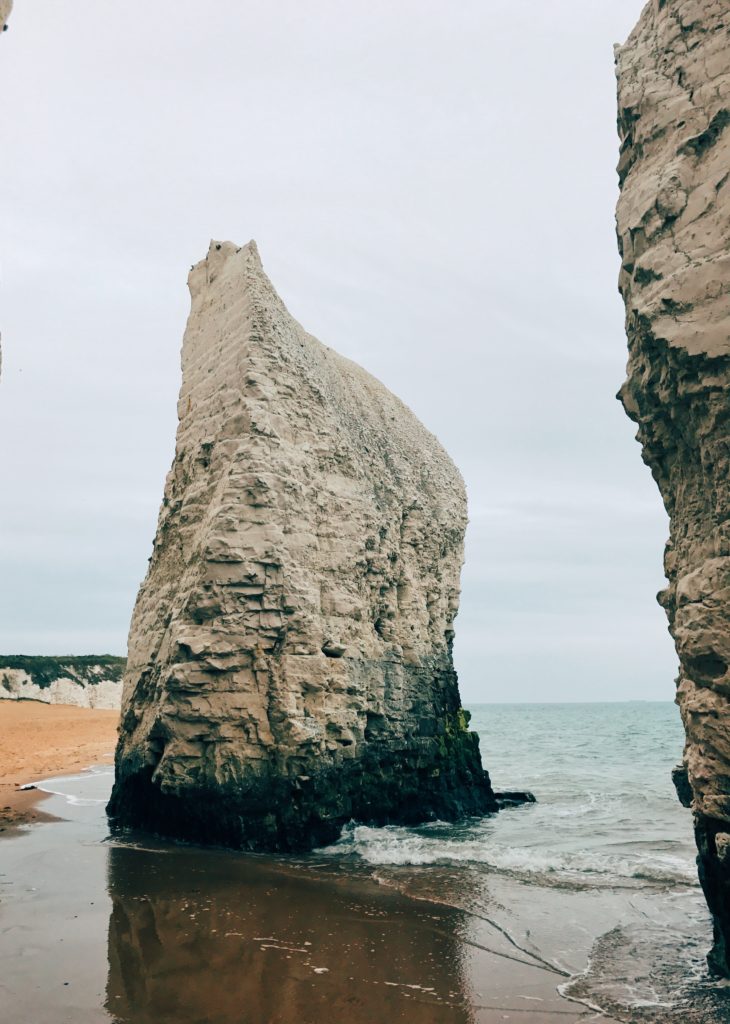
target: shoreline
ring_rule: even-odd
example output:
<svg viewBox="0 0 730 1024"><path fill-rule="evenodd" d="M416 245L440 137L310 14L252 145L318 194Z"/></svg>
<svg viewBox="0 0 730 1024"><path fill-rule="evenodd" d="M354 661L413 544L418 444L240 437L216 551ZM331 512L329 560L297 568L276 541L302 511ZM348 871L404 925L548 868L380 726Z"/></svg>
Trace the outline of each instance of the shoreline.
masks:
<svg viewBox="0 0 730 1024"><path fill-rule="evenodd" d="M448 824L415 830L363 829L350 845L297 857L276 857L172 842L144 833L110 836L104 810L112 783L109 763L116 716L82 709L15 703L0 714L0 727L12 717L19 740L0 752L0 767L14 770L14 800L23 801L28 827L4 832L0 947L10 1019L33 1017L34 1024L56 1024L60 1017L103 1024L118 1019L153 1024L162 1019L237 1024L244 1005L256 1020L277 1020L284 1024L316 1024L324 1011L357 1024L392 1018L407 1024L560 1024L596 1022L718 1024L727 1010L723 997L704 977L688 981L704 962L706 923L698 892L664 886L597 884L593 886L552 884L550 865L561 865L560 849L539 842L554 858L527 877L513 857L500 866L500 852L523 851L528 861L535 849L534 834L560 818L562 841L578 842L568 825L583 818L559 813L574 809L573 784L542 804L510 810L456 835ZM528 742L543 720L531 722L519 711L521 733ZM52 793L17 789L17 785L47 778ZM505 779L510 743L494 756ZM579 782L590 787L593 775L582 766ZM481 863L479 857L488 847L496 864ZM41 731L29 735L27 718ZM590 715L583 733L594 732ZM623 788L617 794L628 814ZM29 942L38 955L26 956ZM39 979L38 956L45 966Z"/></svg>
<svg viewBox="0 0 730 1024"><path fill-rule="evenodd" d="M458 907L405 893L343 864L339 867L210 848L170 844L154 839L109 842L100 801L70 806L68 816L49 827L36 827L5 847L5 871L11 883L2 899L4 926L0 941L8 1019L33 1019L36 1024L55 1024L59 1019L154 1024L161 1020L238 1024L245 1006L248 1020L308 1024L327 1019L369 1024L375 1020L397 1020L405 1024L549 1024L619 1023L620 1018L592 1011L579 999L566 998L557 990L563 971L516 948L507 930ZM16 943L19 928L38 954L30 959ZM39 956L45 967L40 977L36 968Z"/></svg>
<svg viewBox="0 0 730 1024"><path fill-rule="evenodd" d="M95 764L108 764L112 762L119 716L119 711L82 708L66 705L51 705L31 700L0 700L0 733L4 737L0 752L0 837L12 835L23 825L58 819L40 806L50 795L38 789L23 789L39 780L78 773Z"/></svg>

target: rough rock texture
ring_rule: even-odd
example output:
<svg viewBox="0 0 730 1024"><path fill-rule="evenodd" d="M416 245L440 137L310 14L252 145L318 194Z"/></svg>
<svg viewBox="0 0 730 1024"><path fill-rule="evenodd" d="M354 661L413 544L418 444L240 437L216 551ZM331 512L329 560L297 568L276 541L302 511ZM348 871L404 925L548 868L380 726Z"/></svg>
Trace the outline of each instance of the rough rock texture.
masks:
<svg viewBox="0 0 730 1024"><path fill-rule="evenodd" d="M466 521L466 499L460 475L440 445L403 404L368 374L309 335L291 318L262 270L255 244L212 243L207 257L189 275L192 307L184 340L176 456L166 484L150 568L138 598L131 627L111 814L120 822L174 835L252 849L300 849L333 839L350 818L379 822L448 818L495 809L495 801L459 699L451 653Z"/></svg>
<svg viewBox="0 0 730 1024"><path fill-rule="evenodd" d="M715 971L730 973L730 864L726 855L730 834L730 308L730 1L650 0L628 42L617 50L621 191L616 221L623 264L619 284L625 301L629 349L628 378L619 394L630 417L637 423L644 456L661 491L672 524L664 562L669 585L659 598L666 610L680 660L677 695L686 731L685 762L695 818L699 874L715 923L715 943L709 959Z"/></svg>
<svg viewBox="0 0 730 1024"><path fill-rule="evenodd" d="M124 658L105 656L66 657L0 656L0 699L30 699L52 704L60 704L103 709L115 709L121 707L122 679L125 663Z"/></svg>

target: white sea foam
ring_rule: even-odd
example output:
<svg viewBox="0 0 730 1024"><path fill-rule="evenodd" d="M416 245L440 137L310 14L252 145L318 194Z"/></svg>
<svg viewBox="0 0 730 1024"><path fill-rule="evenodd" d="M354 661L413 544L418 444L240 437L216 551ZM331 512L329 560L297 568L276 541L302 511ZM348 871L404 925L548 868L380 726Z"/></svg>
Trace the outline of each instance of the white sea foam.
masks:
<svg viewBox="0 0 730 1024"><path fill-rule="evenodd" d="M620 884L632 879L660 885L697 885L694 864L679 856L666 855L653 851L630 856L612 855L593 850L560 851L549 846L516 846L500 844L491 833L497 831L491 821L485 826L476 824L469 829L439 823L419 829L391 826L380 828L349 825L338 842L321 852L330 856L352 855L373 866L415 866L469 864L550 884L571 883L605 885Z"/></svg>
<svg viewBox="0 0 730 1024"><path fill-rule="evenodd" d="M79 773L45 779L35 783L35 788L47 794L62 797L70 806L83 807L98 806L106 803L109 797L109 793L113 779L113 766L91 766Z"/></svg>

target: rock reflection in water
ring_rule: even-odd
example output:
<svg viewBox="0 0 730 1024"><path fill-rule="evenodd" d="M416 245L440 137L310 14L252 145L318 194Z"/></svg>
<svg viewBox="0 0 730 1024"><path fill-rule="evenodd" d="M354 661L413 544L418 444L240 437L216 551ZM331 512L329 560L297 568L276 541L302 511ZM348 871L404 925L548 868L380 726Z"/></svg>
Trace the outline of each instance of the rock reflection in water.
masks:
<svg viewBox="0 0 730 1024"><path fill-rule="evenodd" d="M465 985L459 936L462 912L418 903L351 877L316 877L308 870L253 857L187 848L144 849L117 845L109 849L108 884L113 906L109 929L109 969L106 1005L114 1020L139 1024L173 1020L178 1024L289 1024L343 1020L353 1024L387 1020L425 1024L466 1024L473 1020Z"/></svg>

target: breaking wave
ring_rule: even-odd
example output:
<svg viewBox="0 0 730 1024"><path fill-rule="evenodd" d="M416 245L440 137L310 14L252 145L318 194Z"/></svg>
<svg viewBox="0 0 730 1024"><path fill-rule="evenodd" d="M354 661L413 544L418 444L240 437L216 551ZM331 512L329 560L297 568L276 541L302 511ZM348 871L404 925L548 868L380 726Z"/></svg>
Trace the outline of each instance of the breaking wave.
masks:
<svg viewBox="0 0 730 1024"><path fill-rule="evenodd" d="M501 844L490 832L500 830L489 820L486 826L479 821L469 828L438 822L417 828L390 826L378 828L352 824L346 828L338 842L319 852L325 855L355 857L371 866L418 866L467 864L544 885L595 886L612 886L641 883L662 887L697 886L696 870L692 860L681 856L653 851L617 854L588 850L561 851L545 846L534 848Z"/></svg>

